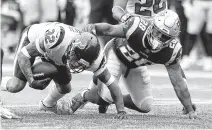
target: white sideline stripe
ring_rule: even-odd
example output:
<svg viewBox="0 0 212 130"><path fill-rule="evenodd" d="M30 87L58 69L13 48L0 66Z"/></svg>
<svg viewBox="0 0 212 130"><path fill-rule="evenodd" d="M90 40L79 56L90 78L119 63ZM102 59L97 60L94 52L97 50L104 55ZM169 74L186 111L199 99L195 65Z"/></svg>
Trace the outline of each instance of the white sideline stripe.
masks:
<svg viewBox="0 0 212 130"><path fill-rule="evenodd" d="M186 77L191 78L203 78L212 79L212 72L197 71L195 70L193 71L185 71L185 73ZM168 75L167 71L163 69L161 70L153 70L149 69L150 74L151 76L160 77L168 77ZM7 65L3 65L3 72L11 72L13 67L14 66L10 65L6 64ZM79 74L86 75L92 75L92 72L88 71L85 71Z"/></svg>
<svg viewBox="0 0 212 130"><path fill-rule="evenodd" d="M159 105L163 106L167 105L165 106L170 105L177 105L181 104L179 100L178 102L177 98L176 100L172 99L154 99L154 101L153 105ZM196 99L192 99L193 103L195 104L210 105L212 104L212 100L208 100L202 101L199 99L194 100ZM7 107L37 107L39 110L38 105L32 105L34 104L28 105L24 104L26 105L4 105Z"/></svg>

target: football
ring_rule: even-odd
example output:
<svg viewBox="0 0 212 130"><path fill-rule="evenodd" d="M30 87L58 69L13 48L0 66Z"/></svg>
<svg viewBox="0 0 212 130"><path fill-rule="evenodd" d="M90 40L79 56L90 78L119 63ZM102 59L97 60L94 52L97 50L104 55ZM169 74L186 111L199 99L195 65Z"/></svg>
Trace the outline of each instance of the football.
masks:
<svg viewBox="0 0 212 130"><path fill-rule="evenodd" d="M39 80L47 78L53 78L58 72L57 68L52 64L47 62L37 62L39 63L35 63L32 67L32 71L33 75L36 80Z"/></svg>

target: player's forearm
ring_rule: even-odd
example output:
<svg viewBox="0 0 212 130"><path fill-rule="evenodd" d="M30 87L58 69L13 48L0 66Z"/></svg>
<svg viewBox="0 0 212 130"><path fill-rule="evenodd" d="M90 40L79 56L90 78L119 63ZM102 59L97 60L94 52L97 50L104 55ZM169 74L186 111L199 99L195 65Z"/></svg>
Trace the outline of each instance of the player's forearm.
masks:
<svg viewBox="0 0 212 130"><path fill-rule="evenodd" d="M103 69L105 70L101 72L100 70L94 73L98 78L98 79L106 85L110 91L112 97L116 106L117 111L118 113L124 111L124 103L122 94L117 82L116 82L115 78L111 75L108 69L106 68L107 69Z"/></svg>
<svg viewBox="0 0 212 130"><path fill-rule="evenodd" d="M178 82L173 84L174 88L175 91L177 96L181 102L184 107L185 107L188 112L193 111L191 99L190 94L188 90L187 85L185 81L178 81Z"/></svg>
<svg viewBox="0 0 212 130"><path fill-rule="evenodd" d="M21 51L18 55L18 63L22 72L26 78L29 83L32 83L33 79L34 80L31 68L32 64L31 66L30 58L26 57Z"/></svg>
<svg viewBox="0 0 212 130"><path fill-rule="evenodd" d="M125 37L124 32L122 26L118 25L113 25L106 23L96 23L98 24L94 24L97 35L104 35L108 36L117 37L123 38Z"/></svg>
<svg viewBox="0 0 212 130"><path fill-rule="evenodd" d="M113 18L115 19L120 22L121 22L121 18L123 17L125 13L124 9L119 6L115 6L112 8Z"/></svg>
<svg viewBox="0 0 212 130"><path fill-rule="evenodd" d="M176 93L177 97L178 97L182 104L187 110L189 112L193 110L192 105L190 94L188 90L185 74L184 73L180 66L179 62L176 63L176 64L169 66L166 67L172 84Z"/></svg>
<svg viewBox="0 0 212 130"><path fill-rule="evenodd" d="M125 11L128 0L114 0L114 5L112 9L113 16L117 21L121 21L122 16L125 14Z"/></svg>
<svg viewBox="0 0 212 130"><path fill-rule="evenodd" d="M114 81L111 85L108 86L109 89L111 93L111 95L114 101L114 103L116 106L117 112L125 111L124 108L124 103L122 94L120 88L118 87L118 83Z"/></svg>

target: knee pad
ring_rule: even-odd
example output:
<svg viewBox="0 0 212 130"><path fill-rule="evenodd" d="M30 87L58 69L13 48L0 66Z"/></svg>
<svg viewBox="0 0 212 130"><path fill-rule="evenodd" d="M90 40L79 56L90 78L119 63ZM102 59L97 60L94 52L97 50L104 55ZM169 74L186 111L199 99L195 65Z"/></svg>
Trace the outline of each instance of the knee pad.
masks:
<svg viewBox="0 0 212 130"><path fill-rule="evenodd" d="M137 106L140 110L142 113L149 113L147 112L151 111L152 106L153 102L153 98L151 97L147 97L139 104L141 105Z"/></svg>
<svg viewBox="0 0 212 130"><path fill-rule="evenodd" d="M141 75L143 79L144 84L146 85L150 83L151 81L150 75L147 69L148 68L142 68L142 72Z"/></svg>

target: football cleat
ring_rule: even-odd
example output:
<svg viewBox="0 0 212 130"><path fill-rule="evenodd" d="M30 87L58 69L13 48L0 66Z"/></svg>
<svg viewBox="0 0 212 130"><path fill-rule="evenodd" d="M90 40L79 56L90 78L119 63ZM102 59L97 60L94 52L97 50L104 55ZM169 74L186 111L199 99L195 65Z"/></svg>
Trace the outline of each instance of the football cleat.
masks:
<svg viewBox="0 0 212 130"><path fill-rule="evenodd" d="M86 102L82 96L81 97L81 93L78 93L77 95L72 98L72 102L71 109L73 113L78 109L79 109L79 108L84 106Z"/></svg>
<svg viewBox="0 0 212 130"><path fill-rule="evenodd" d="M108 108L109 105L99 105L98 109L100 114L101 112L103 114L107 112Z"/></svg>
<svg viewBox="0 0 212 130"><path fill-rule="evenodd" d="M39 108L41 111L45 111L46 112L47 111L52 112L56 114L66 114L63 109L60 109L62 108L57 106L59 105L55 104L55 105L51 107L46 107L48 106L44 105L43 101L40 101L39 104Z"/></svg>
<svg viewBox="0 0 212 130"><path fill-rule="evenodd" d="M4 103L0 102L0 114L1 118L8 119L19 119L23 118L13 113L9 110L3 107L2 104Z"/></svg>

